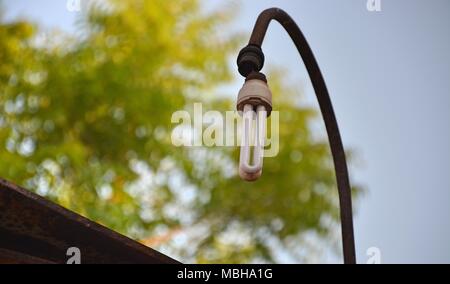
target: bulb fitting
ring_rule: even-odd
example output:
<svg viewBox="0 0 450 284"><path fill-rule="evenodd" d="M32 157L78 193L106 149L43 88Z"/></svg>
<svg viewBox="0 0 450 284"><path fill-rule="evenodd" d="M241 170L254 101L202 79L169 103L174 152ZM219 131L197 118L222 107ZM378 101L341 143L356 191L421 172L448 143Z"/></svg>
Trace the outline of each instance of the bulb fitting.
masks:
<svg viewBox="0 0 450 284"><path fill-rule="evenodd" d="M268 86L266 78L264 74L259 72L251 72L247 77L244 84L240 90L238 94L237 103L237 111L243 111L245 105L251 105L255 111L259 105L264 106L267 113L267 117L269 117L272 110L272 94Z"/></svg>

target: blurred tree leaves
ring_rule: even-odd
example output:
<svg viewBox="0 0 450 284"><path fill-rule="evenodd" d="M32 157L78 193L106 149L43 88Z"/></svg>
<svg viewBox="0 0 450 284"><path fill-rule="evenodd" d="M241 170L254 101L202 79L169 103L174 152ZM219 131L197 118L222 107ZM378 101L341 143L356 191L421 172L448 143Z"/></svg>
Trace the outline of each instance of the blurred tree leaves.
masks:
<svg viewBox="0 0 450 284"><path fill-rule="evenodd" d="M36 28L26 21L0 24L0 154L0 175L37 192L68 208L185 261L196 262L228 262L277 261L277 250L283 250L296 260L308 261L309 254L297 251L308 249L301 236L312 233L325 239L339 219L333 168L327 142L313 138L310 122L316 113L310 109L301 107L297 92L281 81L281 71L276 71L268 77L274 96L274 109L280 110L280 152L276 158L266 158L263 177L255 183L242 182L237 176L238 148L212 147L176 148L170 142L171 116L175 110L188 109L195 102L204 102L203 108L225 111L234 109L233 100L214 97L215 87L230 81L232 69L228 66L230 56L234 58L242 38L224 33L232 17L234 7L214 12L204 13L198 0L170 1L109 1L107 6L95 4L78 21L85 34L82 39L64 38L51 45L39 46L33 43L36 37Z"/></svg>

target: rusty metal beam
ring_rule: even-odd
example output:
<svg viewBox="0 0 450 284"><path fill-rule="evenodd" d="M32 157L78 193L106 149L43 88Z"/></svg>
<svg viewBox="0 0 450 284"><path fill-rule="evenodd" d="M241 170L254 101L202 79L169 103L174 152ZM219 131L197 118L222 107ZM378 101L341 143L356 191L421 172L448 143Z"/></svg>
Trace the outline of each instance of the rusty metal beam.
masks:
<svg viewBox="0 0 450 284"><path fill-rule="evenodd" d="M31 192L0 178L0 263L65 263L69 257L66 254L68 247L76 247L81 250L81 263L141 263L164 264L175 264L179 262L169 257L109 229L47 200Z"/></svg>

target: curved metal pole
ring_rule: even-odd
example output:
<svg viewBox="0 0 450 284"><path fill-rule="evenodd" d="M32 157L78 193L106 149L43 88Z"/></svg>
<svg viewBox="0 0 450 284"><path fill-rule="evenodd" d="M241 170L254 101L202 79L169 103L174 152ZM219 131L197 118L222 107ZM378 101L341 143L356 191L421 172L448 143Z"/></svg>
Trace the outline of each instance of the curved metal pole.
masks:
<svg viewBox="0 0 450 284"><path fill-rule="evenodd" d="M256 22L249 41L249 45L261 46L268 27L271 20L276 20L281 24L290 36L298 50L307 70L317 97L320 108L325 124L335 167L340 207L341 226L343 246L344 264L356 264L355 245L353 227L351 191L345 154L335 115L326 85L318 65L314 57L313 53L300 29L291 17L284 11L278 8L270 8L262 12L259 16Z"/></svg>

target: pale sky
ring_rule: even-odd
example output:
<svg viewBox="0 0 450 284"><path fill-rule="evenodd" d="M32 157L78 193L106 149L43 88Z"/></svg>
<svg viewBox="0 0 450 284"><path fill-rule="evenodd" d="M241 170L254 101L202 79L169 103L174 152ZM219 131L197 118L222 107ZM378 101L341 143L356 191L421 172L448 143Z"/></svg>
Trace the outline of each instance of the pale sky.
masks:
<svg viewBox="0 0 450 284"><path fill-rule="evenodd" d="M321 68L331 96L345 146L354 150L358 157L356 165L351 168L352 179L366 188L368 192L356 205L355 230L358 263L366 263L366 250L374 246L380 249L382 263L450 263L450 39L450 0L381 0L381 12L369 12L366 7L366 0L280 0L276 1L260 0L247 0L242 2L233 28L249 34L259 12L270 7L277 6L285 10L296 20L306 37ZM317 108L313 91L305 70L292 43L278 24L272 23L263 46L266 57L266 66L286 66L290 80L304 87L306 103ZM10 0L4 2L7 17L25 16L30 17L47 27L56 27L76 34L76 13L67 11L65 0ZM216 0L207 4L216 7L228 2ZM230 88L239 88L240 82Z"/></svg>

